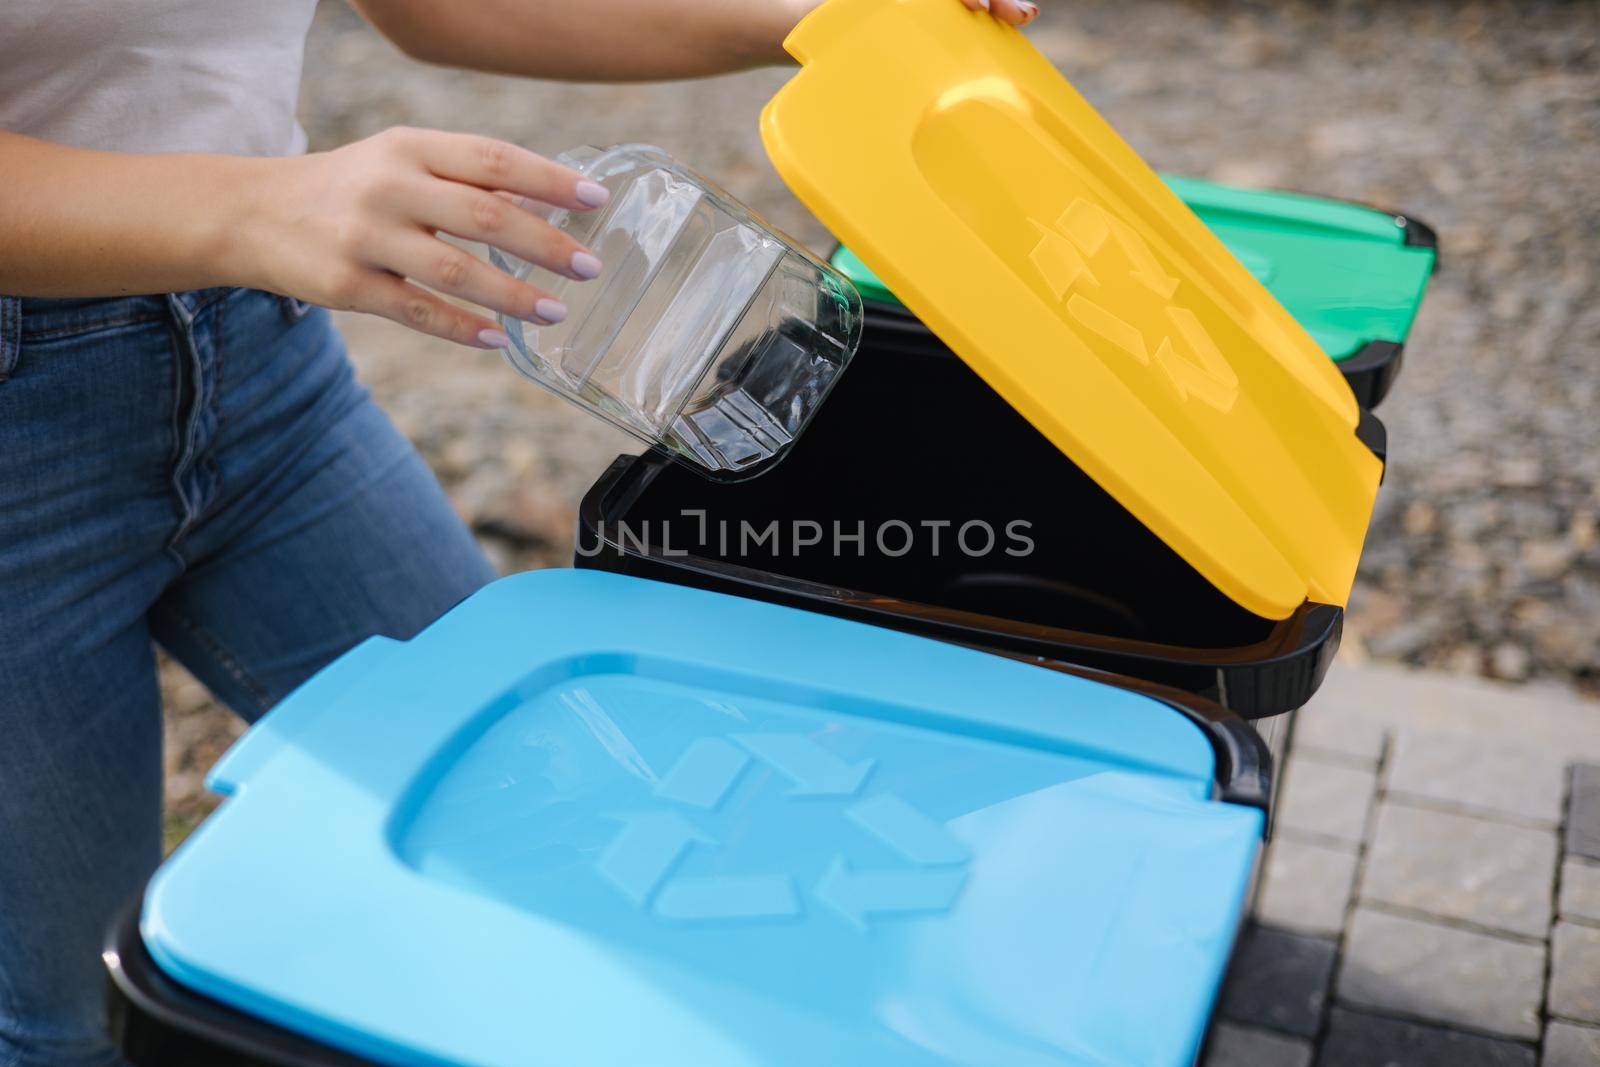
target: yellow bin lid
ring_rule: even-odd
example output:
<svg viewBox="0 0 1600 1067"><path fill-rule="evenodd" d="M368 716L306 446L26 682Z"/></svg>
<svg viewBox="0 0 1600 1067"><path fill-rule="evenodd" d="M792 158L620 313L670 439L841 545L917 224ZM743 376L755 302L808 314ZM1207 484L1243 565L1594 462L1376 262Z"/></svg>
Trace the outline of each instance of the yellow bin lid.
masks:
<svg viewBox="0 0 1600 1067"><path fill-rule="evenodd" d="M763 110L761 134L773 163L796 195L951 348L1071 459L1225 594L1258 616L1285 618L1306 599L1342 606L1349 596L1382 465L1355 435L1359 409L1335 367L1300 326L1020 32L952 0L830 0L796 26L785 46L804 65Z"/></svg>

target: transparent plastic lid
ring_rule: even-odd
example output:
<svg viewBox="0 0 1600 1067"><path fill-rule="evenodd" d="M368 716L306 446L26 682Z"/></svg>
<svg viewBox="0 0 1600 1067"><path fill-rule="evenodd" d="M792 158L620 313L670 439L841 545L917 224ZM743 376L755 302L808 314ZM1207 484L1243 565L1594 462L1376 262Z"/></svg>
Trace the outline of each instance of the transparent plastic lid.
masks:
<svg viewBox="0 0 1600 1067"><path fill-rule="evenodd" d="M522 375L702 470L726 475L750 471L785 453L811 418L855 351L861 327L861 298L845 278L716 186L653 146L624 145L603 149L584 146L558 158L612 193L606 207L594 212L554 211L549 221L597 254L606 268L596 281L574 281L495 248L490 257L498 267L555 295L569 308L563 321L551 326L500 316L513 345L506 357Z"/></svg>

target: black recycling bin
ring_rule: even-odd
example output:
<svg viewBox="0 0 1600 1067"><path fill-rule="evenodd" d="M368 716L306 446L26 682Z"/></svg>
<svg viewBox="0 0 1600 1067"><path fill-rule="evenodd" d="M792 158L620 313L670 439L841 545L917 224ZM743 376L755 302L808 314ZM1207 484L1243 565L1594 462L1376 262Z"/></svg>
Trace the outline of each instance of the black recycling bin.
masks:
<svg viewBox="0 0 1600 1067"><path fill-rule="evenodd" d="M1315 691L1332 658L1383 467L1383 431L1333 365L1372 338L1402 337L1435 259L1398 217L1290 194L1249 194L1206 183L1163 182L1023 38L949 41L906 26L907 48L940 41L930 54L882 77L883 52L829 22L826 5L794 44L808 65L762 112L763 141L781 178L857 260L832 259L865 295L868 276L908 310L895 329L865 327L855 358L788 457L747 481L718 484L656 452L619 458L587 495L580 512L578 564L737 593L1052 663L1082 664L1202 694L1253 720L1295 710ZM1353 315L1350 284L1393 260L1380 289ZM838 106L864 75L882 90L841 123ZM873 35L924 9L914 3L874 8ZM1309 330L1288 305L1327 310ZM967 32L927 7L941 34ZM934 341L957 358L927 358Z"/></svg>
<svg viewBox="0 0 1600 1067"><path fill-rule="evenodd" d="M579 517L577 564L766 599L1043 661L1081 664L1149 680L1209 697L1250 720L1298 709L1317 689L1337 648L1344 612L1337 606L1308 602L1281 621L1256 616L1223 594L1082 471L959 359L926 360L921 349L880 335L867 341L789 458L760 477L734 484L717 484L655 452L618 457L583 499ZM1382 426L1364 413L1361 438L1382 455ZM956 543L965 524L969 549L995 532L994 550L974 557ZM1028 555L1007 554L1008 537L1021 533L1034 543ZM906 410L904 388L915 381L914 403ZM931 552L936 529L946 543Z"/></svg>

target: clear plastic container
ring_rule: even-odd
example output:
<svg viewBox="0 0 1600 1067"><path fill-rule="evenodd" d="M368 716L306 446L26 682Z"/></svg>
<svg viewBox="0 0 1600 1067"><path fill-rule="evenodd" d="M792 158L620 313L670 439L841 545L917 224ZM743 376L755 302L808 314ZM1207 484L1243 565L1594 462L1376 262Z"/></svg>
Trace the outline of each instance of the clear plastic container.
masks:
<svg viewBox="0 0 1600 1067"><path fill-rule="evenodd" d="M848 280L708 181L650 145L624 145L603 149L585 147L566 153L558 160L605 186L612 194L605 208L590 212L554 211L549 221L600 256L605 271L594 281L574 281L495 248L490 251L496 266L561 298L569 310L563 322L548 326L500 316L513 345L506 357L522 375L704 471L725 475L751 473L783 454L806 426L855 351L861 330L861 298Z"/></svg>

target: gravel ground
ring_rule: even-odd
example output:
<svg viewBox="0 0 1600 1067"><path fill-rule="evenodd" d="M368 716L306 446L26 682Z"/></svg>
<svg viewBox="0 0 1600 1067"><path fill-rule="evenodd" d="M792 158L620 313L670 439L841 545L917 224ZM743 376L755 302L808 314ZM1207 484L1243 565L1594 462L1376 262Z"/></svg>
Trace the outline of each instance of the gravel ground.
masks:
<svg viewBox="0 0 1600 1067"><path fill-rule="evenodd" d="M1247 185L1291 188L1401 208L1438 228L1445 259L1409 343L1406 372L1381 411L1390 431L1391 461L1349 616L1345 654L1517 680L1538 677L1600 688L1600 293L1600 5L1550 2L1240 2L1075 0L1047 5L1032 38L1156 167ZM308 49L301 111L314 148L328 148L400 123L488 133L551 154L578 144L653 141L710 175L781 227L821 250L830 239L776 178L758 142L756 115L786 74L761 72L676 85L567 86L439 70L407 61L338 2L321 6ZM577 498L628 439L538 393L492 356L434 343L382 322L347 317L342 324L364 378L429 460L500 566L510 569L567 561ZM168 668L170 802L174 837L207 810L196 781L235 728L178 669Z"/></svg>

